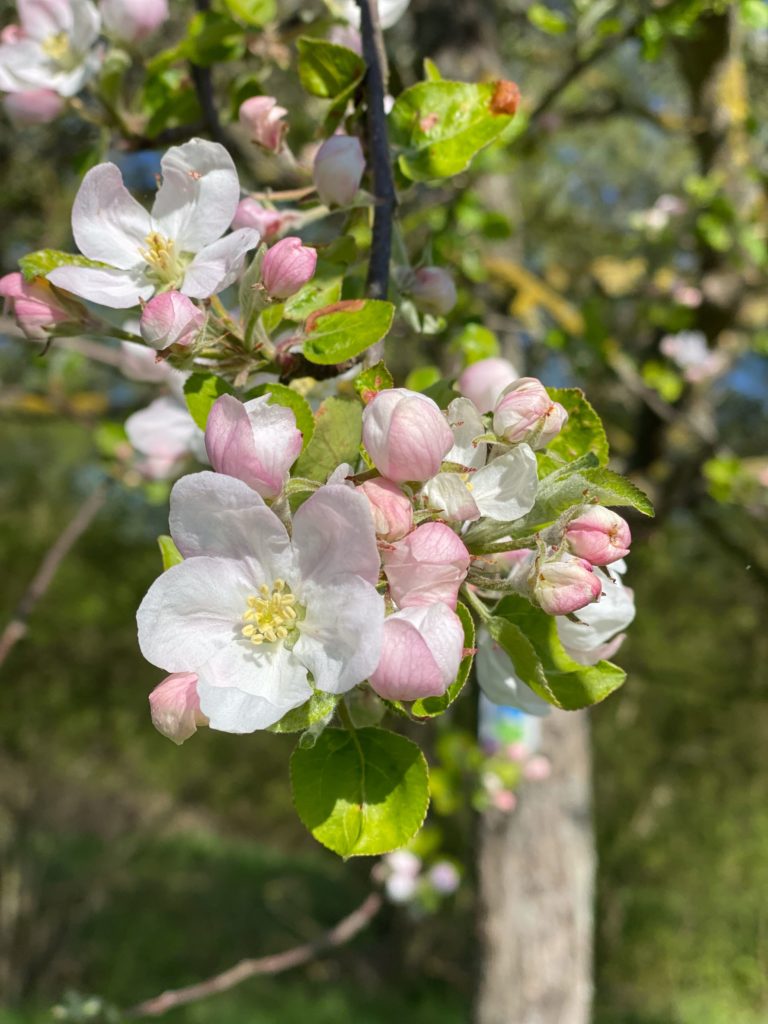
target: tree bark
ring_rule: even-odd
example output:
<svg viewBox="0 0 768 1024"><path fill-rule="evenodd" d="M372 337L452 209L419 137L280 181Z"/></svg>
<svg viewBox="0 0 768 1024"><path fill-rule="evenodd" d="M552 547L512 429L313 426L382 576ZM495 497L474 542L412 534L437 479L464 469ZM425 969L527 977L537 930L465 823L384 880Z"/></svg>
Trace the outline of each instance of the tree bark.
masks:
<svg viewBox="0 0 768 1024"><path fill-rule="evenodd" d="M487 811L480 821L479 916L481 970L475 1010L475 1024L587 1024L592 1017L593 901L596 857L591 814L591 763L588 715L555 711L542 724L542 751L552 763L551 777L542 782L525 782L518 792L519 802L513 814Z"/></svg>

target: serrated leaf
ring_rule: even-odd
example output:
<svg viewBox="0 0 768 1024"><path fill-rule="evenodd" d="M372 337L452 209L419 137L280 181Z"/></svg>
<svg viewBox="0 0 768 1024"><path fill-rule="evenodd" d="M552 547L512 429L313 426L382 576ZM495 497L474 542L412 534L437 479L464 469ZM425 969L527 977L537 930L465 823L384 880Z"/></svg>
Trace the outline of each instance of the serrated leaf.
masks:
<svg viewBox="0 0 768 1024"><path fill-rule="evenodd" d="M350 49L321 39L304 36L297 41L297 48L299 57L298 66L299 78L304 89L312 95L326 99L335 99L350 92L362 79L365 72L365 63L360 56Z"/></svg>
<svg viewBox="0 0 768 1024"><path fill-rule="evenodd" d="M27 254L19 259L19 267L26 281L30 281L37 277L44 277L51 271L58 267L65 266L71 266L101 268L108 266L104 263L88 259L80 254L73 254L51 249L44 249Z"/></svg>
<svg viewBox="0 0 768 1024"><path fill-rule="evenodd" d="M337 695L315 691L306 703L288 712L276 723L269 727L269 731L280 734L302 732L326 718L333 713L341 697Z"/></svg>
<svg viewBox="0 0 768 1024"><path fill-rule="evenodd" d="M456 699L466 683L473 662L474 654L469 652L461 661L456 679L449 686L445 694L439 697L431 697L419 699L413 702L410 710L415 718L432 717L442 714ZM472 651L475 645L475 627L471 613L462 603L457 602L456 612L462 623L464 630L464 650Z"/></svg>
<svg viewBox="0 0 768 1024"><path fill-rule="evenodd" d="M627 674L619 667L607 661L599 661L596 665L586 666L574 661L566 652L558 636L556 619L530 604L526 599L518 595L510 595L502 600L497 607L494 616L487 624L488 631L510 658L520 679L549 703L566 710L578 710L598 703L621 686Z"/></svg>
<svg viewBox="0 0 768 1024"><path fill-rule="evenodd" d="M283 311L283 318L297 322L303 322L313 313L322 308L335 303L340 299L343 277L339 276L323 277L316 276L295 294L285 301Z"/></svg>
<svg viewBox="0 0 768 1024"><path fill-rule="evenodd" d="M294 468L294 475L325 483L329 474L342 463L348 463L354 466L357 461L361 437L362 411L358 400L330 396L320 407L315 417L314 435L306 449L300 456Z"/></svg>
<svg viewBox="0 0 768 1024"><path fill-rule="evenodd" d="M355 378L354 383L355 390L365 404L369 401L380 391L391 388L395 385L391 374L383 362L383 360L363 371Z"/></svg>
<svg viewBox="0 0 768 1024"><path fill-rule="evenodd" d="M395 308L393 304L382 300L359 299L339 302L314 312L306 322L303 350L305 357L312 362L322 365L331 365L351 359L385 337L393 320Z"/></svg>
<svg viewBox="0 0 768 1024"><path fill-rule="evenodd" d="M168 535L158 535L157 540L158 545L161 554L163 569L165 571L182 562L183 558L172 538Z"/></svg>
<svg viewBox="0 0 768 1024"><path fill-rule="evenodd" d="M564 428L547 446L542 455L540 466L549 472L559 467L561 459L570 462L589 452L593 452L601 466L607 465L609 454L608 440L601 420L581 389L577 388L547 388L551 398L562 405L568 413L568 420ZM547 459L551 455L559 456L559 459Z"/></svg>
<svg viewBox="0 0 768 1024"><path fill-rule="evenodd" d="M201 430L205 430L208 415L212 406L217 399L225 394L234 394L234 390L230 384L222 378L212 374L194 373L186 381L184 385L184 394L188 409L195 423Z"/></svg>
<svg viewBox="0 0 768 1024"><path fill-rule="evenodd" d="M258 386L247 393L244 397L244 401L266 394L270 395L270 404L275 404L291 409L295 416L297 426L303 437L302 452L306 449L314 434L315 424L314 418L311 408L305 398L289 387L278 383L267 383Z"/></svg>
<svg viewBox="0 0 768 1024"><path fill-rule="evenodd" d="M452 176L466 169L477 152L498 138L512 121L516 107L511 89L512 83L503 82L475 84L440 80L418 83L400 94L389 116L391 142L398 152L398 168L411 181L425 181Z"/></svg>
<svg viewBox="0 0 768 1024"><path fill-rule="evenodd" d="M292 755L290 769L293 798L300 819L318 841L341 856L380 855L404 846L420 828L425 818L429 800L428 773L426 761L418 746L402 736L377 728L365 728L352 732L336 729L326 729L311 749L296 749Z"/></svg>

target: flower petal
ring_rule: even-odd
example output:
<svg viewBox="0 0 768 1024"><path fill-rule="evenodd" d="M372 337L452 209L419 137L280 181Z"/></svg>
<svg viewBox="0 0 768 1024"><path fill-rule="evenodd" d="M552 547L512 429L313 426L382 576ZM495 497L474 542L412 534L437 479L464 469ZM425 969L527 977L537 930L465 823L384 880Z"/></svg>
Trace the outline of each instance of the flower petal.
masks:
<svg viewBox="0 0 768 1024"><path fill-rule="evenodd" d="M162 183L153 205L152 216L162 234L176 241L179 250L195 253L222 236L232 222L240 197L238 177L233 160L225 148L218 143L195 138L184 144L169 149L161 161Z"/></svg>
<svg viewBox="0 0 768 1024"><path fill-rule="evenodd" d="M149 214L131 195L125 186L119 168L110 162L95 166L85 175L74 202L72 213L72 228L76 243L85 256L124 270L130 269L143 263L140 250L146 246L146 238L153 229Z"/></svg>
<svg viewBox="0 0 768 1024"><path fill-rule="evenodd" d="M486 443L472 445L473 439L486 433L486 427L478 410L469 398L457 398L450 403L446 412L448 423L453 433L454 444L445 457L445 461L452 462L470 468L479 468L485 465L488 448Z"/></svg>
<svg viewBox="0 0 768 1024"><path fill-rule="evenodd" d="M454 472L440 472L428 482L423 489L429 508L440 512L445 519L460 522L477 520L481 515L469 486L470 480L466 474Z"/></svg>
<svg viewBox="0 0 768 1024"><path fill-rule="evenodd" d="M131 445L138 451L150 457L173 461L182 458L192 450L195 438L202 435L186 408L170 397L162 397L155 400L147 407L134 413L125 421L125 428Z"/></svg>
<svg viewBox="0 0 768 1024"><path fill-rule="evenodd" d="M63 31L71 30L72 24L72 13L68 0L17 0L17 8L20 22L25 34L36 40L42 41Z"/></svg>
<svg viewBox="0 0 768 1024"><path fill-rule="evenodd" d="M258 245L260 238L259 232L249 228L242 228L201 249L187 269L180 289L182 293L193 298L206 298L223 290L235 281L241 272L246 253Z"/></svg>
<svg viewBox="0 0 768 1024"><path fill-rule="evenodd" d="M148 299L154 292L154 286L146 282L142 274L111 268L96 268L73 266L63 266L53 270L46 277L54 285L95 303L112 308L124 309L138 305L142 299Z"/></svg>
<svg viewBox="0 0 768 1024"><path fill-rule="evenodd" d="M477 652L475 662L478 683L485 696L494 704L518 708L528 714L542 716L550 714L551 706L516 676L512 662L506 654L491 638L484 630L478 636Z"/></svg>
<svg viewBox="0 0 768 1024"><path fill-rule="evenodd" d="M538 484L536 455L527 444L520 444L477 471L472 478L472 495L481 514L491 519L501 521L512 521L520 518L533 508Z"/></svg>
<svg viewBox="0 0 768 1024"><path fill-rule="evenodd" d="M321 584L330 581L338 574L355 574L373 585L378 581L380 563L373 520L369 504L363 495L344 485L326 485L314 493L296 512L293 522L293 545L297 553L302 577Z"/></svg>
<svg viewBox="0 0 768 1024"><path fill-rule="evenodd" d="M313 674L315 687L325 692L344 693L364 680L375 670L381 655L384 615L384 601L375 588L356 576L338 576L331 585L319 585L304 581L299 597L306 608L306 617L300 625L300 637L294 648L294 653Z"/></svg>

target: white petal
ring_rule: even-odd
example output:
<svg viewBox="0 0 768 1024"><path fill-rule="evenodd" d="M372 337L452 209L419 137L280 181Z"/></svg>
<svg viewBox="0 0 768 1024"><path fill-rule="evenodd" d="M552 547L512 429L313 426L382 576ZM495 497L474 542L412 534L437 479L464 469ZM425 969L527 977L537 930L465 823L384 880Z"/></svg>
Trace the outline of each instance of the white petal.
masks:
<svg viewBox="0 0 768 1024"><path fill-rule="evenodd" d="M257 493L241 481L225 475L205 471L183 477L175 485L171 493L169 522L172 537L184 556L208 555L229 558L254 558L263 567L264 581L270 583L279 576L292 576L290 543L286 529Z"/></svg>
<svg viewBox="0 0 768 1024"><path fill-rule="evenodd" d="M425 485L423 492L426 496L429 508L442 513L442 517L451 521L474 521L480 517L480 512L468 484L473 480L473 476L452 472L441 472Z"/></svg>
<svg viewBox="0 0 768 1024"><path fill-rule="evenodd" d="M516 520L526 514L534 505L538 483L536 456L528 445L520 444L477 471L471 479L471 491L481 515L503 522Z"/></svg>
<svg viewBox="0 0 768 1024"><path fill-rule="evenodd" d="M146 246L146 239L152 230L150 215L132 196L125 186L119 168L110 162L92 168L85 176L75 199L72 212L72 227L75 240L82 253L89 258L103 262L126 271L143 263L140 250Z"/></svg>
<svg viewBox="0 0 768 1024"><path fill-rule="evenodd" d="M175 240L180 250L194 253L222 236L231 223L240 198L239 184L234 162L225 148L218 143L200 139L193 139L183 145L170 148L161 161L162 183L153 206L152 215L163 235Z"/></svg>
<svg viewBox="0 0 768 1024"><path fill-rule="evenodd" d="M93 3L88 0L69 0L72 21L71 38L71 44L77 53L84 53L96 42L100 30L101 20L99 12Z"/></svg>
<svg viewBox="0 0 768 1024"><path fill-rule="evenodd" d="M65 266L54 269L46 276L51 283L80 297L104 306L123 309L138 305L141 300L150 298L155 290L153 285L146 282L142 275L128 271L108 268L96 268L73 266Z"/></svg>
<svg viewBox="0 0 768 1024"><path fill-rule="evenodd" d="M202 433L196 425L186 408L170 397L161 397L152 402L149 406L131 415L125 422L125 428L131 445L138 451L152 458L174 461L192 452L195 436Z"/></svg>
<svg viewBox="0 0 768 1024"><path fill-rule="evenodd" d="M633 591L624 585L619 578L613 579L603 570L595 567L595 573L601 578L603 590L598 601L579 610L576 615L580 622L575 622L564 616L556 616L557 630L562 643L570 649L586 654L608 642L611 638L628 627L635 618L635 607Z"/></svg>
<svg viewBox="0 0 768 1024"><path fill-rule="evenodd" d="M466 398L456 398L447 407L447 419L454 436L454 447L445 455L445 461L456 463L471 468L479 468L485 465L488 447L486 443L472 445L473 439L485 433L486 428L481 416L473 402Z"/></svg>
<svg viewBox="0 0 768 1024"><path fill-rule="evenodd" d="M296 656L281 643L256 645L239 636L235 641L218 649L210 660L199 668L198 676L206 685L221 690L235 689L268 702L274 707L283 709L280 714L308 699L312 691L307 679L307 669Z"/></svg>
<svg viewBox="0 0 768 1024"><path fill-rule="evenodd" d="M266 728L276 722L290 710L301 705L308 699L312 691L306 680L306 669L298 664L295 677L290 681L284 676L286 684L283 700L276 705L260 696L229 686L210 685L204 682L197 682L201 708L208 717L210 728L232 733L247 733Z"/></svg>
<svg viewBox="0 0 768 1024"><path fill-rule="evenodd" d="M369 503L363 495L344 485L326 485L317 490L296 512L293 522L293 544L298 556L301 574L304 579L310 578L319 584L329 581L338 574L356 574L373 585L378 581L380 564L374 525Z"/></svg>
<svg viewBox="0 0 768 1024"><path fill-rule="evenodd" d="M492 703L517 708L531 715L547 715L551 709L550 705L517 677L510 659L506 654L484 631L478 635L478 647L475 662L477 677L481 689Z"/></svg>
<svg viewBox="0 0 768 1024"><path fill-rule="evenodd" d="M54 85L55 75L40 48L38 43L32 40L24 39L18 42L0 45L0 90L12 92L35 88L52 88L56 91Z"/></svg>
<svg viewBox="0 0 768 1024"><path fill-rule="evenodd" d="M300 599L306 608L306 617L300 627L300 638L294 648L294 653L313 674L315 687L326 692L343 693L364 680L376 669L381 654L384 614L384 600L372 586L355 576L342 576L332 585L318 586L311 583L303 583Z"/></svg>
<svg viewBox="0 0 768 1024"><path fill-rule="evenodd" d="M139 643L143 656L153 664L170 672L181 671L197 672L218 651L237 638L247 604L247 598L256 591L261 580L249 572L249 564L231 559L198 557L188 559L163 573L151 586L137 613Z"/></svg>
<svg viewBox="0 0 768 1024"><path fill-rule="evenodd" d="M72 27L72 10L69 3L64 0L17 0L17 8L20 22L25 34L38 41L43 41L64 31L70 31Z"/></svg>
<svg viewBox="0 0 768 1024"><path fill-rule="evenodd" d="M223 290L235 281L240 275L247 252L258 245L260 237L259 232L249 228L242 228L203 248L188 267L180 291L193 298L206 298Z"/></svg>

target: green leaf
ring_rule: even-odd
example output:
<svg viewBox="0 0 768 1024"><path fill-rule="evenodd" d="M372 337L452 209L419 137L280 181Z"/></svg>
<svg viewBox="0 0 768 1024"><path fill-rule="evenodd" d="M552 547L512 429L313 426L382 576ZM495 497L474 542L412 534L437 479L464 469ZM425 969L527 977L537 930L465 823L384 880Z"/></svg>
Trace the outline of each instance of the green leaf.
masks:
<svg viewBox="0 0 768 1024"><path fill-rule="evenodd" d="M552 704L565 710L578 710L598 703L623 684L627 674L611 662L601 661L592 666L581 665L568 655L559 639L555 617L548 615L518 595L509 595L497 605L495 616L486 624L489 632L511 659L517 675L540 696Z"/></svg>
<svg viewBox="0 0 768 1024"><path fill-rule="evenodd" d="M481 360L499 355L499 344L496 334L480 323L471 322L466 325L458 336L453 341L451 347L456 348L463 354L468 365Z"/></svg>
<svg viewBox="0 0 768 1024"><path fill-rule="evenodd" d="M548 388L547 391L552 399L564 406L569 416L567 423L558 436L546 446L540 465L549 466L549 472L561 465L560 458L570 463L577 458L589 452L594 453L602 467L608 463L609 447L607 437L600 418L579 388ZM549 459L552 453L560 459Z"/></svg>
<svg viewBox="0 0 768 1024"><path fill-rule="evenodd" d="M763 30L768 29L768 6L764 0L740 0L740 10L741 16L744 21L750 28Z"/></svg>
<svg viewBox="0 0 768 1024"><path fill-rule="evenodd" d="M163 569L165 571L182 562L183 558L172 538L168 535L158 535L157 540L158 545L161 554Z"/></svg>
<svg viewBox="0 0 768 1024"><path fill-rule="evenodd" d="M398 165L405 177L413 181L425 181L452 176L464 170L478 151L497 139L512 121L515 105L509 82L475 84L446 81L429 81L416 84L399 95L389 116L392 145L399 151Z"/></svg>
<svg viewBox="0 0 768 1024"><path fill-rule="evenodd" d="M341 697L338 695L315 691L306 703L290 711L276 723L269 727L269 731L282 734L287 733L302 732L326 718L333 713Z"/></svg>
<svg viewBox="0 0 768 1024"><path fill-rule="evenodd" d="M323 365L332 365L352 358L386 336L393 320L395 308L393 304L382 300L367 300L360 299L344 301L314 312L306 322L303 352L309 361Z"/></svg>
<svg viewBox="0 0 768 1024"><path fill-rule="evenodd" d="M314 434L306 449L300 456L294 468L294 475L325 483L329 474L342 463L356 464L361 437L362 411L358 400L336 397L330 397L323 402L316 415Z"/></svg>
<svg viewBox="0 0 768 1024"><path fill-rule="evenodd" d="M256 27L264 26L275 19L277 12L277 6L275 0L224 0L225 5L231 15L249 26Z"/></svg>
<svg viewBox="0 0 768 1024"><path fill-rule="evenodd" d="M435 62L429 58L425 58L423 64L424 78L428 81L442 81L442 76Z"/></svg>
<svg viewBox="0 0 768 1024"><path fill-rule="evenodd" d="M295 749L291 759L290 768L293 799L300 819L318 841L342 857L383 854L405 845L419 829L425 818L429 800L427 764L419 747L405 737L377 728L365 728L352 732L336 729L326 729L311 749Z"/></svg>
<svg viewBox="0 0 768 1024"><path fill-rule="evenodd" d="M562 14L549 8L541 3L535 3L530 5L527 11L528 18L532 25L544 32L551 35L560 35L567 31L568 27L568 21Z"/></svg>
<svg viewBox="0 0 768 1024"><path fill-rule="evenodd" d="M374 365L363 371L355 378L354 383L355 390L364 402L368 402L379 391L391 388L395 385L391 374L383 362L379 361Z"/></svg>
<svg viewBox="0 0 768 1024"><path fill-rule="evenodd" d="M276 404L290 409L294 412L297 427L301 431L303 439L302 451L306 449L313 436L315 428L314 417L310 405L303 396L289 387L278 383L267 383L258 386L247 393L244 397L244 401L266 394L270 396L270 404Z"/></svg>
<svg viewBox="0 0 768 1024"><path fill-rule="evenodd" d="M222 378L212 374L194 373L186 381L184 385L184 393L188 409L195 423L201 430L205 430L208 415L212 406L217 399L225 394L234 394L234 390L229 383Z"/></svg>
<svg viewBox="0 0 768 1024"><path fill-rule="evenodd" d="M439 367L432 365L424 365L416 368L409 373L405 382L405 387L411 390L423 393L440 382L443 378L443 374Z"/></svg>
<svg viewBox="0 0 768 1024"><path fill-rule="evenodd" d="M207 67L217 63L224 63L241 58L245 52L245 35L242 27L229 16L213 11L201 11L191 18L188 25L187 34L180 47L181 55L198 66Z"/></svg>
<svg viewBox="0 0 768 1024"><path fill-rule="evenodd" d="M351 91L362 79L365 72L365 63L360 56L348 48L320 39L304 36L297 41L297 48L299 57L298 66L299 77L302 85L311 95L326 99L334 99Z"/></svg>
<svg viewBox="0 0 768 1024"><path fill-rule="evenodd" d="M314 312L324 307L335 303L340 299L343 277L339 276L325 277L316 276L285 302L283 313L284 318L296 322L303 322Z"/></svg>
<svg viewBox="0 0 768 1024"><path fill-rule="evenodd" d="M30 281L37 277L44 277L55 268L63 266L72 266L102 268L109 265L98 261L91 260L79 254L73 254L51 249L44 249L27 254L19 259L19 267L26 281Z"/></svg>
<svg viewBox="0 0 768 1024"><path fill-rule="evenodd" d="M455 700L463 688L469 675L474 657L473 653L468 653L461 661L456 679L449 686L445 694L439 697L430 697L417 700L413 702L411 710L414 717L433 717L443 713ZM456 612L461 621L464 628L464 650L472 651L475 645L475 630L473 618L469 611L460 601L456 608Z"/></svg>

